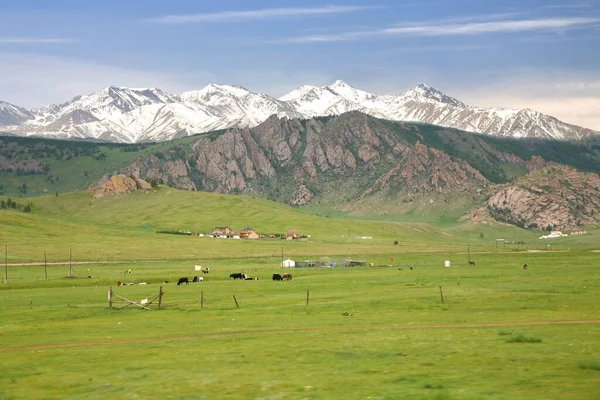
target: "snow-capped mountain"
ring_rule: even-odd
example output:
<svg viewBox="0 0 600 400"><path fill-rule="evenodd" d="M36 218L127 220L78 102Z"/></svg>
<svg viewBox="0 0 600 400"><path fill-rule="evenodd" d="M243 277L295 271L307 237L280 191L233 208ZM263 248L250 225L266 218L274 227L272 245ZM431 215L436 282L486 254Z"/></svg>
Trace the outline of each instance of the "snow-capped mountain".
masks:
<svg viewBox="0 0 600 400"><path fill-rule="evenodd" d="M0 101L0 126L5 125L12 125L19 124L23 122L32 118L33 116L29 110L22 108L6 102Z"/></svg>
<svg viewBox="0 0 600 400"><path fill-rule="evenodd" d="M270 116L275 114L279 117L298 118L302 118L306 116L300 113L284 101L280 101L264 94L251 92L240 86L219 85L211 84L201 90L185 92L180 96L183 101L206 107L214 113L229 122L225 123L223 127L231 126L230 123L235 121L238 126L255 126L263 122Z"/></svg>
<svg viewBox="0 0 600 400"><path fill-rule="evenodd" d="M498 136L551 138L556 139L581 139L599 132L565 123L553 117L531 110L471 107L425 84L418 85L400 94L381 96L359 90L339 80L328 86L302 86L278 99L237 86L211 84L201 90L189 91L176 96L155 88L139 89L112 86L88 95L78 96L68 102L36 109L25 109L0 101L0 130L21 135L31 135L62 138L98 139L117 142L163 141L177 137L232 127L254 127L273 115L290 118L309 118L315 116L335 115L356 110L384 119L421 122Z"/></svg>

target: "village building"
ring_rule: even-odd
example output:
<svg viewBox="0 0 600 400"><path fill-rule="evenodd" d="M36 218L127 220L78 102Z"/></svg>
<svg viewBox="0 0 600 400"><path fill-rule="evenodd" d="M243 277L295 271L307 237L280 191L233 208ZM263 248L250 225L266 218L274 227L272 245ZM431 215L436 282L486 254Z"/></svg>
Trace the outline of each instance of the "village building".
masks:
<svg viewBox="0 0 600 400"><path fill-rule="evenodd" d="M245 227L240 233L240 238L253 239L258 239L261 237L260 236L255 230L250 227Z"/></svg>
<svg viewBox="0 0 600 400"><path fill-rule="evenodd" d="M287 259L283 261L282 260L281 267L285 267L292 268L296 266L295 260Z"/></svg>
<svg viewBox="0 0 600 400"><path fill-rule="evenodd" d="M215 227L211 233L212 236L217 237L223 237L223 236L227 237L231 235L232 233L231 229L230 228L226 226L222 226L222 227Z"/></svg>
<svg viewBox="0 0 600 400"><path fill-rule="evenodd" d="M298 239L300 238L300 235L298 231L294 230L288 230L286 234L286 238L287 240Z"/></svg>

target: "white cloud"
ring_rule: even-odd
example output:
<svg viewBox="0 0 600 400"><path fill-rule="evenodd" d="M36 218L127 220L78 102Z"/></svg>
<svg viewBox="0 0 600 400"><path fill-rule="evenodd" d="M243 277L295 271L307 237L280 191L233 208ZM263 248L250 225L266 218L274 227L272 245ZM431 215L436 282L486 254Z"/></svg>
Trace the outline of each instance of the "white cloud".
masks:
<svg viewBox="0 0 600 400"><path fill-rule="evenodd" d="M564 71L559 71L552 73L531 73L516 70L512 78L499 79L492 83L485 83L475 87L457 89L452 95L469 104L482 107L503 107L519 109L529 108L557 118L562 121L600 131L600 94L600 74L588 74L582 73L580 77L574 77L572 72ZM510 76L510 72L504 76Z"/></svg>
<svg viewBox="0 0 600 400"><path fill-rule="evenodd" d="M336 69L286 69L258 67L254 69L221 69L217 72L192 70L170 73L86 62L80 60L32 54L0 52L0 99L24 107L36 107L67 101L77 95L90 93L110 85L119 85L131 87L156 87L171 93L180 93L187 90L200 89L209 83L228 84L240 84L252 91L265 93L277 97L305 84L320 86L330 84L337 79L343 79L360 89L377 94L388 94L399 93L421 82L426 82L470 105L482 107L530 108L571 123L600 131L600 73L594 71L582 72L559 70L554 71L508 70L491 71L469 74L467 78L459 79L452 73L433 67L403 66L386 67L368 62L352 64L352 68Z"/></svg>
<svg viewBox="0 0 600 400"><path fill-rule="evenodd" d="M169 74L88 62L74 59L25 53L0 52L0 99L24 107L36 107L68 101L74 96L93 92L110 85L120 85L132 87L157 87L170 92L180 92L188 88L177 77ZM189 79L196 79L200 82L207 82L214 78L211 74L203 72L196 72L195 76L188 76Z"/></svg>
<svg viewBox="0 0 600 400"><path fill-rule="evenodd" d="M0 37L0 44L61 44L76 43L81 41L77 39L65 38L26 38L20 37L4 38Z"/></svg>
<svg viewBox="0 0 600 400"><path fill-rule="evenodd" d="M364 10L374 7L360 6L327 5L329 6L306 8L276 8L253 10L231 11L226 11L211 13L203 13L183 15L171 15L154 18L148 21L167 24L177 24L207 22L232 22L244 20L252 20L282 18L312 15L333 14L355 12Z"/></svg>
<svg viewBox="0 0 600 400"><path fill-rule="evenodd" d="M511 33L529 31L537 31L563 29L592 25L600 22L600 18L574 17L570 18L553 18L477 22L458 24L444 24L425 22L417 25L413 23L400 26L386 28L382 29L345 32L333 34L302 36L292 37L279 40L280 43L311 43L348 41L389 36L448 36L475 35L495 33Z"/></svg>

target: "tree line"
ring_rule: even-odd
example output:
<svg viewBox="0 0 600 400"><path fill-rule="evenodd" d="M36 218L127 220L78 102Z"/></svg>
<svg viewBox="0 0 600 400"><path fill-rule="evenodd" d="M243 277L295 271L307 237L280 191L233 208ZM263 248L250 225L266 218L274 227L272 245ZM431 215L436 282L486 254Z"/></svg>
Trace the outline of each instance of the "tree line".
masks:
<svg viewBox="0 0 600 400"><path fill-rule="evenodd" d="M0 200L0 209L9 209L16 210L24 212L31 212L32 210L32 204L30 203L25 204L19 203L18 203L10 197L5 201L4 199Z"/></svg>

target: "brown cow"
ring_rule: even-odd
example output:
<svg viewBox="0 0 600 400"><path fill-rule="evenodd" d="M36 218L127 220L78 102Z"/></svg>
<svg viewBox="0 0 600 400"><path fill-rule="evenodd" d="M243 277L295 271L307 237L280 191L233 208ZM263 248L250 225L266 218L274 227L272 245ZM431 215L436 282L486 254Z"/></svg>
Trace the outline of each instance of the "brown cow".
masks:
<svg viewBox="0 0 600 400"><path fill-rule="evenodd" d="M292 275L288 273L286 275L285 273L282 277L282 279L287 281L288 280L292 280Z"/></svg>

